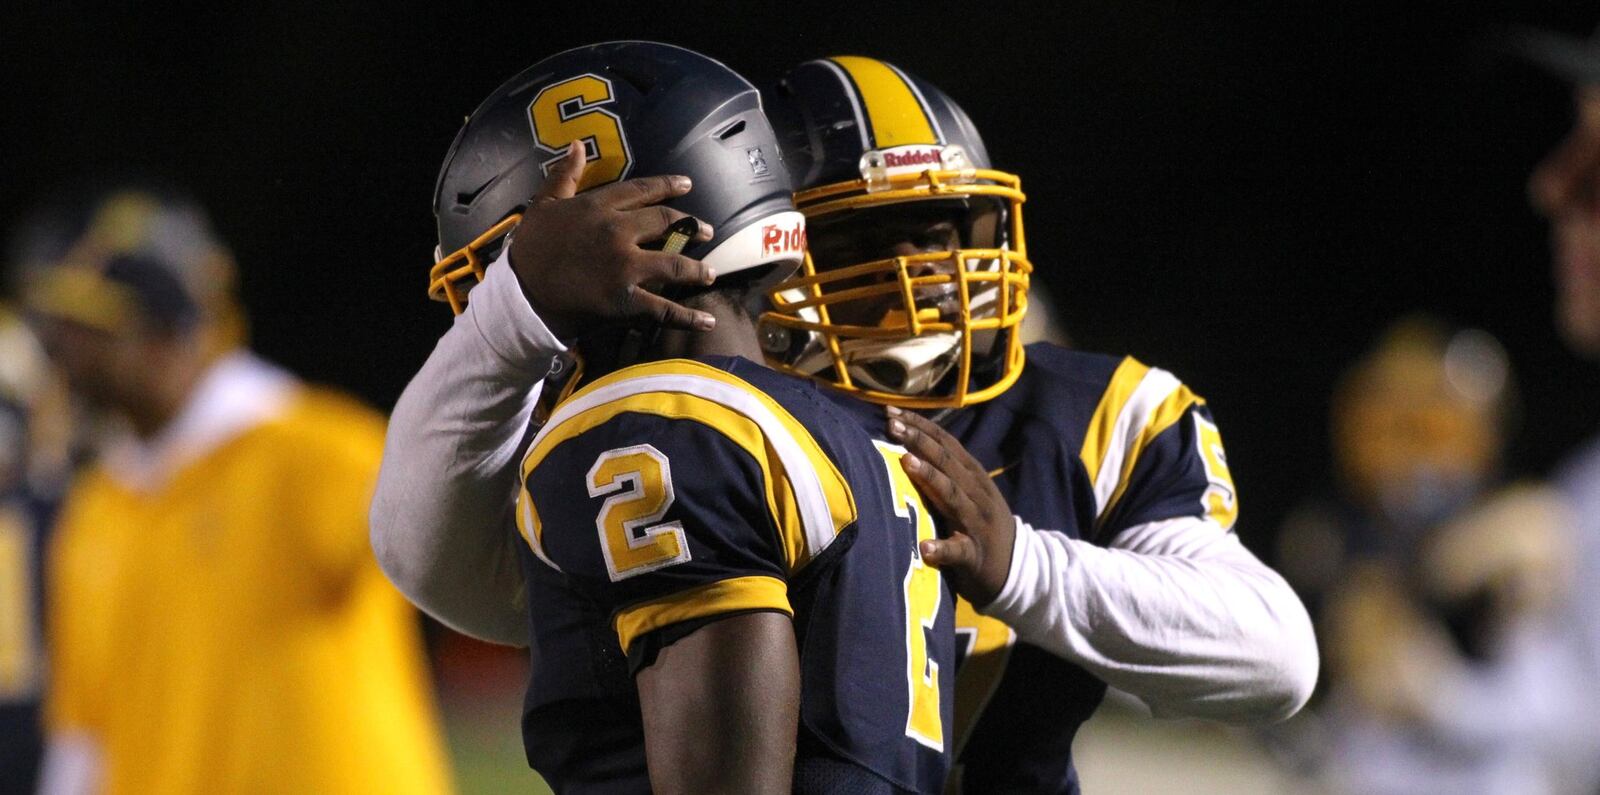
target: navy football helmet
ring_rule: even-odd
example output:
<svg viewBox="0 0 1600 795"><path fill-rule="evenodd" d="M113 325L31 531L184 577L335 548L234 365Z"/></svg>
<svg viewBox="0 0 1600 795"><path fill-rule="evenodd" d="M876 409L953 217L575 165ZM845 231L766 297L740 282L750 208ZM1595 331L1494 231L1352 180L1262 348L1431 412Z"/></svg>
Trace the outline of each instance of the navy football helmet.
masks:
<svg viewBox="0 0 1600 795"><path fill-rule="evenodd" d="M719 62L688 49L654 42L620 41L579 47L545 58L503 83L470 115L448 152L436 184L434 203L439 242L428 294L462 312L468 290L481 279L548 172L575 140L584 144L588 162L578 190L635 177L680 173L694 180L694 191L665 204L712 225L716 236L708 242L691 242L682 252L713 267L719 278L767 265L779 279L799 265L804 241L804 218L793 208L790 183L773 130L762 111L760 94L747 80Z"/></svg>

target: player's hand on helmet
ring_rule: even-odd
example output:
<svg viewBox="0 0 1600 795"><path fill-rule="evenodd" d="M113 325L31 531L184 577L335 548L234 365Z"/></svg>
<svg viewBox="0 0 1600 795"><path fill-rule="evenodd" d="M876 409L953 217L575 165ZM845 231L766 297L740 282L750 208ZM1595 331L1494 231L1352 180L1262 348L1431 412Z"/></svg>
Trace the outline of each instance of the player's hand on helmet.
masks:
<svg viewBox="0 0 1600 795"><path fill-rule="evenodd" d="M921 542L920 551L925 562L950 574L955 591L979 608L993 601L1003 588L1008 575L1016 531L1011 509L982 465L953 437L934 422L914 412L889 407L888 436L908 449L901 463L912 482L943 520L944 538Z"/></svg>
<svg viewBox="0 0 1600 795"><path fill-rule="evenodd" d="M659 203L688 193L692 187L688 177L667 175L627 180L576 193L585 165L584 147L576 141L553 167L539 193L533 197L511 237L509 260L534 310L558 338L569 338L590 326L644 320L675 328L709 330L715 322L711 315L690 309L660 296L659 291L672 286L702 286L712 283L714 272L698 260L643 247L662 238L670 225L686 216ZM701 221L697 240L710 240L713 230Z"/></svg>

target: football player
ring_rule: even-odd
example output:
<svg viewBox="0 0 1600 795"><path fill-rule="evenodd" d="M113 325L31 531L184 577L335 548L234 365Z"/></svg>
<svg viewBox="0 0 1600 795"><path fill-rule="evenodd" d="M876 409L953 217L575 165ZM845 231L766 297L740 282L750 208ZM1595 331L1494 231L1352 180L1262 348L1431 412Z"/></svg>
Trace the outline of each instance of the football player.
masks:
<svg viewBox="0 0 1600 795"><path fill-rule="evenodd" d="M1156 713L1242 722L1286 718L1307 700L1317 674L1316 648L1306 611L1285 582L1244 548L1232 532L1239 506L1217 426L1206 403L1171 374L1130 359L1021 343L1030 265L1025 244L1020 179L992 169L985 145L967 114L939 89L885 61L847 56L807 62L790 71L766 97L799 187L795 204L808 216L810 255L804 274L775 288L762 340L780 368L829 381L832 393L888 405L891 437L907 445L906 470L955 533L924 545L924 557L949 572L962 597L956 618L965 653L958 675L955 790L1070 793L1078 788L1070 742L1111 685L1135 695ZM858 400L839 401L857 414L869 411Z"/></svg>
<svg viewBox="0 0 1600 795"><path fill-rule="evenodd" d="M679 293L681 304L715 320L688 331L653 322L583 328L572 335L583 371L541 424L521 459L515 516L527 593L532 669L523 723L528 760L558 791L768 792L940 792L948 772L946 732L953 710L953 598L938 573L921 562L917 543L935 538L932 519L898 463L903 450L882 440L881 422L857 423L820 395L813 382L778 374L762 365L753 312L767 287L796 270L803 252L804 226L757 90L729 68L689 50L643 41L581 47L547 58L506 82L472 113L447 157L435 194L442 258L434 272L436 294L465 311L454 330L531 326L532 308L570 285L518 277L510 268L525 237L555 233L583 257L586 230L536 227L539 208L623 207L622 213L599 219L632 246L664 238L668 248L686 244L704 278ZM636 210L649 185L627 175L686 175L696 186L666 209ZM455 362L445 339L417 379ZM392 453L386 466L432 468L434 461L398 461ZM384 523L386 491L374 507L375 529ZM686 212L698 220L675 232Z"/></svg>
<svg viewBox="0 0 1600 795"><path fill-rule="evenodd" d="M802 188L796 200L815 223L808 238L815 260L798 279L778 287L762 343L778 366L828 382L858 419L875 412L855 399L937 411L938 426L908 411L893 419L913 453L907 467L959 533L923 546L987 616L965 603L957 607L966 659L958 682L957 737L969 790L1074 791L1071 738L1100 701L1108 683L1136 695L1158 713L1243 721L1285 717L1307 699L1316 675L1316 645L1303 607L1283 580L1246 551L1231 532L1237 505L1216 425L1204 403L1170 374L1132 360L1022 345L1015 332L1026 311L1027 259L1023 236L1020 180L988 168L986 152L970 120L937 89L878 60L839 57L797 67L767 105L788 142L786 157ZM419 400L401 406L414 415L391 426L390 451L446 456L458 445L480 453L475 472L456 466L440 480L380 482L386 526L373 529L399 582L457 626L501 642L522 643L511 621L513 599L524 596L490 516L431 509L479 489L479 474L508 470L516 447L515 412L532 413L526 388L500 392L499 402L471 413L432 410ZM491 380L513 362L538 372L561 347L543 330L517 337L514 356L454 382ZM453 429L447 440L401 430L443 421Z"/></svg>
<svg viewBox="0 0 1600 795"><path fill-rule="evenodd" d="M1572 352L1591 361L1600 360L1600 32L1600 28L1585 38L1551 32L1529 32L1519 43L1522 54L1570 83L1572 89L1573 117L1571 129L1546 155L1529 177L1528 192L1536 209L1548 220L1557 325ZM1600 673L1600 613L1592 609L1600 600L1600 439L1589 439L1576 449L1556 472L1556 481L1578 515L1575 593L1566 618L1572 637L1580 643L1583 663L1591 681ZM1600 759L1600 727L1593 726L1584 733L1590 759ZM1589 694L1575 694L1592 711L1600 705L1591 686Z"/></svg>

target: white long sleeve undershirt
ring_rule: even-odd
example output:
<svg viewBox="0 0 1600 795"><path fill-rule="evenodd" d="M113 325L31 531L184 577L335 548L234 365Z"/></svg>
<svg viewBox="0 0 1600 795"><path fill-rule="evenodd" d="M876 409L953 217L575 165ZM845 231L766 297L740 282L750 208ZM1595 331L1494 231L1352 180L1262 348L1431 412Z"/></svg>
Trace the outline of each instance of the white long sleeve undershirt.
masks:
<svg viewBox="0 0 1600 795"><path fill-rule="evenodd" d="M517 539L512 512L518 488L517 468L532 412L542 384L557 355L566 349L532 311L504 254L487 268L485 280L471 291L471 302L442 338L400 398L390 420L381 470L370 514L371 539L377 559L390 580L418 606L448 626L480 639L511 645L527 646L526 616L522 608L522 575L516 554Z"/></svg>
<svg viewBox="0 0 1600 795"><path fill-rule="evenodd" d="M1102 680L1141 699L1157 716L1244 722L1284 719L1304 705L1315 684L1319 660L1311 623L1303 605L1284 580L1243 547L1236 536L1207 518L1189 517L1144 524L1120 533L1108 549L1049 530L1035 530L1019 519L1008 580L1000 595L981 612L1007 622L1023 640L1081 665Z"/></svg>

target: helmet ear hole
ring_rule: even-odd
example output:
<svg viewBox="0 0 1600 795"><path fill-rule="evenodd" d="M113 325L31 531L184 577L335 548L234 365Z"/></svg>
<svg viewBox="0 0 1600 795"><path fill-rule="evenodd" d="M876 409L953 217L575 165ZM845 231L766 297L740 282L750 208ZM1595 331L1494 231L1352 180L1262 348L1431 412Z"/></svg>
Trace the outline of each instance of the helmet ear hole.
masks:
<svg viewBox="0 0 1600 795"><path fill-rule="evenodd" d="M497 179L491 178L474 188L466 191L458 191L455 196L455 204L451 209L455 212L464 214L470 212L472 206L485 191L495 183Z"/></svg>

